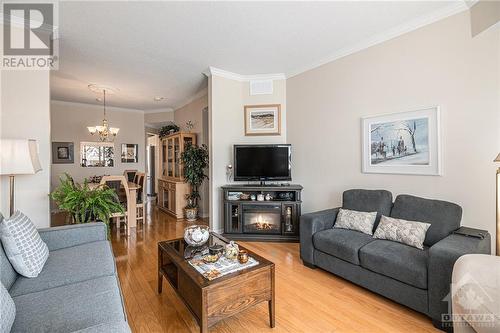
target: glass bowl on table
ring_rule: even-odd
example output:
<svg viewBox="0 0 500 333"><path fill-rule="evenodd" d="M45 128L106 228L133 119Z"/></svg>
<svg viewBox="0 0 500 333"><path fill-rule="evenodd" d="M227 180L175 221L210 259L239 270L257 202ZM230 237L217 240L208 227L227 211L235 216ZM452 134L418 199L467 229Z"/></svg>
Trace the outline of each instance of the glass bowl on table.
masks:
<svg viewBox="0 0 500 333"><path fill-rule="evenodd" d="M184 239L188 245L196 247L201 246L203 246L208 240L210 235L209 228L208 226L204 225L194 225L192 226L186 227L184 231Z"/></svg>

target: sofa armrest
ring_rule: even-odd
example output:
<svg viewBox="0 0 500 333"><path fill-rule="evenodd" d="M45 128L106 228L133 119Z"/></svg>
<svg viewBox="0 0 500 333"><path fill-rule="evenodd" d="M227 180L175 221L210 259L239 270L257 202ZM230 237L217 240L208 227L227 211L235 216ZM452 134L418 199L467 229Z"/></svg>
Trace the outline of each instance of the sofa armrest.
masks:
<svg viewBox="0 0 500 333"><path fill-rule="evenodd" d="M335 208L317 212L305 214L300 217L300 255L305 264L314 265L314 261L313 252L314 254L313 236L316 232L330 228L332 228L336 218L339 208Z"/></svg>
<svg viewBox="0 0 500 333"><path fill-rule="evenodd" d="M454 265L458 258L467 254L491 254L491 235L485 231L486 235L485 239L474 238L456 234L451 234L430 247L429 251L428 276L429 316L436 321L443 322L442 314L450 314L451 304L447 304L451 301L450 289L452 280L452 274Z"/></svg>
<svg viewBox="0 0 500 333"><path fill-rule="evenodd" d="M56 227L37 229L42 239L47 245L50 251L74 246L97 241L107 240L107 232L106 225L101 222L91 223L79 224Z"/></svg>

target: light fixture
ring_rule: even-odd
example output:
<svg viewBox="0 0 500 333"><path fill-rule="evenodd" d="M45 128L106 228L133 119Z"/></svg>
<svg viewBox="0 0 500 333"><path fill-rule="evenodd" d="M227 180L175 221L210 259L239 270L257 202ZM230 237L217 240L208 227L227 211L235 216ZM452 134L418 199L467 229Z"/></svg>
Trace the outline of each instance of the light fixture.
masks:
<svg viewBox="0 0 500 333"><path fill-rule="evenodd" d="M161 96L157 96L152 99L156 102L158 102L162 101L166 98Z"/></svg>
<svg viewBox="0 0 500 333"><path fill-rule="evenodd" d="M36 140L20 139L0 139L0 175L8 175L10 180L10 215L14 215L14 175L25 175L34 174L41 170L42 170L38 155L38 148Z"/></svg>
<svg viewBox="0 0 500 333"><path fill-rule="evenodd" d="M110 88L94 85L89 85L89 90L96 92L103 92L103 99L104 117L102 121L102 125L92 126L88 126L87 128L90 134L93 135L97 134L99 137L99 141L106 142L112 142L118 133L120 128L109 127L108 121L106 117L106 91L114 91Z"/></svg>

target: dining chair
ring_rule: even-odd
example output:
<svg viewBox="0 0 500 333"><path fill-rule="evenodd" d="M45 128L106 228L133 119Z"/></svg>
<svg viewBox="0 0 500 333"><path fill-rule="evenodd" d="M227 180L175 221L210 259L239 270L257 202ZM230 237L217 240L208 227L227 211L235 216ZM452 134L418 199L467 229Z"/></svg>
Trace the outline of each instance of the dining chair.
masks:
<svg viewBox="0 0 500 333"><path fill-rule="evenodd" d="M136 215L137 213L137 222L142 221L144 224L145 208L144 210L145 204L145 190L144 192L145 186L146 174L143 172L137 172L136 175L134 182L141 187L137 190L137 205L136 203L137 210Z"/></svg>
<svg viewBox="0 0 500 333"><path fill-rule="evenodd" d="M125 176L103 176L100 183L102 185L104 185L112 189L117 193L118 199L124 208L124 213L118 212L111 215L112 220L116 219L118 222L118 226L121 226L121 221L122 217L125 225L127 227L127 204L129 199L129 193L128 182ZM125 228L127 230L128 228Z"/></svg>
<svg viewBox="0 0 500 333"><path fill-rule="evenodd" d="M124 170L124 174L123 174L129 182L134 182L135 177L138 170Z"/></svg>

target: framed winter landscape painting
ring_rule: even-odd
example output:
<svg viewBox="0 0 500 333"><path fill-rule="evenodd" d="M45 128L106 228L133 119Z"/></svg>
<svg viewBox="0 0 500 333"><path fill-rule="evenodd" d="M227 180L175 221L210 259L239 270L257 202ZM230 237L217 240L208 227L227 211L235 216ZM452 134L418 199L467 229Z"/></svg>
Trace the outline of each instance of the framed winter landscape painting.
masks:
<svg viewBox="0 0 500 333"><path fill-rule="evenodd" d="M415 111L368 117L362 118L363 151L362 171L366 173L413 174L424 175L441 175L439 113L439 107L432 107Z"/></svg>

